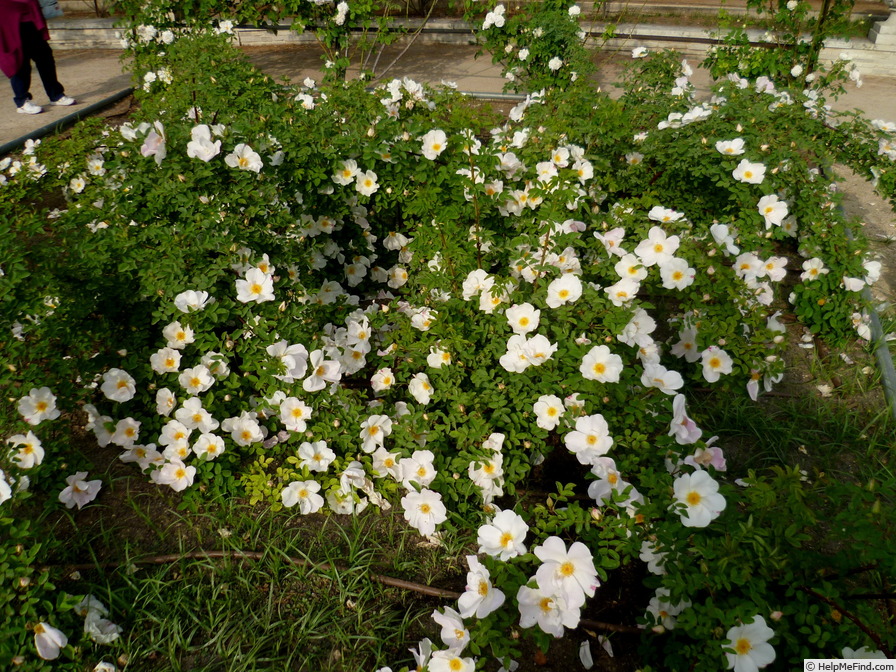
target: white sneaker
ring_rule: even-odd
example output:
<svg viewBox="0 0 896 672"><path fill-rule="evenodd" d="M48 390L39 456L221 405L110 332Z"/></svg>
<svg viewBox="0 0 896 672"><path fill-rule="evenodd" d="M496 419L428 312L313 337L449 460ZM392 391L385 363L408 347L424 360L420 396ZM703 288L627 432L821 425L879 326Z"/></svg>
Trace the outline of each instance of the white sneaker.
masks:
<svg viewBox="0 0 896 672"><path fill-rule="evenodd" d="M26 101L23 105L17 108L17 112L21 114L35 115L43 112L43 108L35 104L30 101Z"/></svg>
<svg viewBox="0 0 896 672"><path fill-rule="evenodd" d="M59 106L70 106L75 104L76 100L64 94L62 97L55 101L51 101L51 104Z"/></svg>

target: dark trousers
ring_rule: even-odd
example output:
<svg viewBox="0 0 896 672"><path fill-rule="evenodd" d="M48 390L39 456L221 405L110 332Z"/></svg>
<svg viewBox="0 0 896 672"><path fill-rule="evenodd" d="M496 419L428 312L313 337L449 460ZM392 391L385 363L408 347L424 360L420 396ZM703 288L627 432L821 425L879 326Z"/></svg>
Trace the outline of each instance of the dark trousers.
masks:
<svg viewBox="0 0 896 672"><path fill-rule="evenodd" d="M57 79L55 61L50 46L43 38L32 22L20 23L20 32L24 55L23 64L17 73L10 79L14 95L15 106L19 107L32 98L30 93L31 79L31 61L34 61L46 92L51 101L55 101L64 96L64 89Z"/></svg>

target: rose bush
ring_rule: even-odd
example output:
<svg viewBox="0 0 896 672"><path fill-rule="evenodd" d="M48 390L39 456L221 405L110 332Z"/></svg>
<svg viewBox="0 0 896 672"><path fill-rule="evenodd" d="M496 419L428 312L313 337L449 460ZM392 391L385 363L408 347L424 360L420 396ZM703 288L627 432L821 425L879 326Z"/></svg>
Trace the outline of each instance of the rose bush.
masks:
<svg viewBox="0 0 896 672"><path fill-rule="evenodd" d="M708 101L695 101L685 65L668 54L637 61L625 93L617 101L594 91L582 77L531 93L502 119L449 88L396 79L368 91L360 84L282 86L249 66L219 30L184 29L135 50L140 112L121 128L79 133L71 140L48 142L5 166L0 206L15 235L3 240L2 317L12 339L5 381L18 393L15 445L1 463L12 506L30 493L21 478L33 475L32 491L80 506L101 493L70 451L52 407L81 412L100 445L115 445L137 474L181 493L188 507L215 493L240 494L273 507L347 514L399 505L409 524L434 540L447 533L471 540L467 589L453 612L470 635L432 654L430 666L518 657L517 626L543 646L576 625L592 599L621 566L647 568L654 601L645 606L645 660L672 669L712 669L746 654L731 637L753 637L788 662L862 643L885 649L880 615L869 605L855 607L857 621L833 626L819 606L838 602L849 570L873 562L884 573L894 560L874 543L835 561L812 542L818 513L845 501L836 543L885 536L893 512L872 502L892 499L892 482L877 493L821 476L807 483L796 468L728 474L724 451L692 417L695 388L756 397L780 381L790 335L781 314L792 312L808 329L837 344L864 333L860 289L879 273L860 236L850 237L825 168L839 160L878 172L880 189L892 194L892 126L829 112L821 90L779 89L772 80L724 79ZM33 656L23 623L43 622L53 605L32 602L7 618L15 637L4 656ZM562 474L549 497L525 493L546 474ZM32 428L46 455L39 465L22 454ZM530 80L556 72L547 58ZM416 654L425 666L433 647L424 642Z"/></svg>

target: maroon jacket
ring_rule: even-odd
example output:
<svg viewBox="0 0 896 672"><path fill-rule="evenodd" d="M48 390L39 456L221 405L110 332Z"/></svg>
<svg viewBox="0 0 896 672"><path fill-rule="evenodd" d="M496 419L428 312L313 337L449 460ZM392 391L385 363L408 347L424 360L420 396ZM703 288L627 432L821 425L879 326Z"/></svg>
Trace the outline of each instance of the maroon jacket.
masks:
<svg viewBox="0 0 896 672"><path fill-rule="evenodd" d="M49 40L49 33L38 0L0 0L0 69L8 77L13 77L22 65L24 56L19 27L21 23L32 22L45 40Z"/></svg>

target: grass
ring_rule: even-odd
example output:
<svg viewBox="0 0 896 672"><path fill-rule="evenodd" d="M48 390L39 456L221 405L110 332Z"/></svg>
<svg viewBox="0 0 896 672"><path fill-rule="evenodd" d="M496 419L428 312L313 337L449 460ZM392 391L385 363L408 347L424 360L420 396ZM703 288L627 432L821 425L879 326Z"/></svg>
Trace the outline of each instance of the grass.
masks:
<svg viewBox="0 0 896 672"><path fill-rule="evenodd" d="M371 574L385 574L421 582L456 582L461 560L440 548L419 544L419 537L405 525L400 512L370 513L358 517L304 516L250 506L233 498L208 502L196 514L176 510L170 497L154 485L155 493L137 492L119 480L117 493L120 505L97 506L91 519L80 515L78 529L68 511L50 522L54 536L66 542L57 561L61 564L86 562L95 569L82 569L78 580L63 587L73 593L92 593L111 608L111 618L125 629L121 639L110 650L113 658L129 661L126 669L155 671L365 670L409 660L407 648L423 636L438 637L427 617L441 602L411 592L381 585L371 579ZM234 551L228 558L187 557L198 549ZM169 553L176 557L156 565L139 564L154 551ZM256 559L239 558L239 550L260 554ZM309 561L309 566L297 566L292 559Z"/></svg>
<svg viewBox="0 0 896 672"><path fill-rule="evenodd" d="M720 443L724 448L730 444L735 446L735 471L752 468L757 469L775 464L817 464L826 468L839 468L849 463L848 454L858 458L884 452L891 447L894 425L883 412L871 417L838 402L807 397L777 400L772 403L755 403L748 400L736 399L714 404L707 410L705 425L720 436Z"/></svg>
<svg viewBox="0 0 896 672"><path fill-rule="evenodd" d="M296 568L284 560L285 555L301 553L297 547L267 548L262 561L218 560L191 560L146 570L125 578L117 593L129 595L127 635L121 646L134 669L171 670L319 670L370 669L390 656L402 657L399 653L420 613L420 608L401 608L365 579L369 565L355 564L346 572Z"/></svg>
<svg viewBox="0 0 896 672"><path fill-rule="evenodd" d="M779 396L762 396L757 403L739 396L717 395L701 401L702 425L721 437L719 443L729 457L729 471L739 472L777 465L799 464L802 469L842 473L860 480L868 478L882 459L885 464L896 445L896 419L891 417L881 386L880 373L872 354L856 345L841 357L839 353L820 352L817 348L806 350L793 349L789 379L801 381L781 384Z"/></svg>

